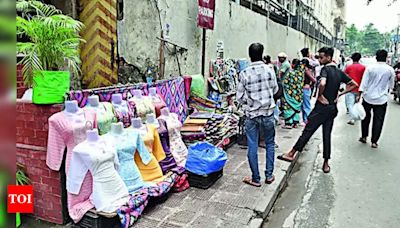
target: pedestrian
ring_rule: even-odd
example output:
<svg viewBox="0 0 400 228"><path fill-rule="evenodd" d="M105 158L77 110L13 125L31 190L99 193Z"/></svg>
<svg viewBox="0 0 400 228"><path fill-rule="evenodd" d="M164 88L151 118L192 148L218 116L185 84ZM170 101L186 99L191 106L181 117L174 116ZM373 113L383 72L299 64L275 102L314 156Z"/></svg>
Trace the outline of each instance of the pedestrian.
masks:
<svg viewBox="0 0 400 228"><path fill-rule="evenodd" d="M249 55L252 63L244 70L240 73L237 91L237 101L243 104L243 109L246 116L245 129L248 145L248 159L250 167L252 173L252 177L245 177L243 180L244 183L257 187L261 186L261 180L258 165L258 142L261 129L264 133L264 137L266 146L266 163L265 174L266 178L265 183L270 184L275 180L273 173L274 168L275 150L275 125L273 113L275 106L275 102L273 98L274 94L278 92L278 87L276 77L272 70L263 61L263 52L264 48L262 44L258 43L254 43L249 46Z"/></svg>
<svg viewBox="0 0 400 228"><path fill-rule="evenodd" d="M284 90L283 103L283 109L285 124L283 128L288 129L296 128L300 122L300 116L301 108L303 100L303 87L304 83L305 67L303 63L298 59L292 59L292 69L287 76L283 78L283 86Z"/></svg>
<svg viewBox="0 0 400 228"><path fill-rule="evenodd" d="M330 171L329 161L331 154L331 134L335 117L336 117L338 112L337 105L337 101L340 96L349 92L355 88L357 84L335 65L332 60L334 52L333 48L328 47L324 47L319 50L319 62L325 66L321 69L320 76L321 78L319 82L318 97L314 108L309 116L308 123L305 127L301 135L292 149L288 153L278 156L278 159L290 162L294 160L296 152L301 152L317 129L322 125L323 127L323 153L324 163L322 168L324 173L329 173ZM344 92L339 93L340 83L352 84Z"/></svg>
<svg viewBox="0 0 400 228"><path fill-rule="evenodd" d="M263 60L265 64L271 68L276 76L277 76L278 72L278 67L272 63L271 58L271 56L267 55L268 56L264 56ZM280 125L279 120L280 111L279 109L280 103L280 99L276 99L275 102L276 102L276 106L274 110L275 125ZM277 82L280 83L282 82Z"/></svg>
<svg viewBox="0 0 400 228"><path fill-rule="evenodd" d="M389 93L394 86L395 73L393 68L389 66L386 62L388 56L388 52L384 50L378 50L376 53L376 57L377 63L374 64L367 67L364 74L359 91L363 99L362 104L366 112L366 116L361 125L362 131L362 135L359 141L363 143L367 143L369 128L371 117L371 109L373 112L373 121L371 143L371 148L377 148L379 139L381 134L386 112Z"/></svg>
<svg viewBox="0 0 400 228"><path fill-rule="evenodd" d="M354 62L346 67L344 72L359 85L361 85L362 78L365 71L365 66L359 63L359 62L361 58L361 54L356 52L352 54L351 59ZM359 95L359 88L357 87L352 91L346 94L345 99L346 107L348 112L351 111L351 110L356 102L357 95L358 97ZM355 125L355 121L354 119L350 119L347 123L351 125Z"/></svg>
<svg viewBox="0 0 400 228"><path fill-rule="evenodd" d="M280 66L278 72L278 80L281 81L289 72L291 68L291 66L287 58L287 55L283 52L282 52L278 54L278 60L280 64Z"/></svg>
<svg viewBox="0 0 400 228"><path fill-rule="evenodd" d="M306 66L305 71L304 83L303 90L303 101L301 107L303 123L306 124L308 121L308 117L311 112L312 108L311 104L312 88L316 81L316 79L314 75L316 66L319 66L319 62L315 59L313 58L314 56L310 53L308 48L303 48L301 51L303 58L304 65Z"/></svg>

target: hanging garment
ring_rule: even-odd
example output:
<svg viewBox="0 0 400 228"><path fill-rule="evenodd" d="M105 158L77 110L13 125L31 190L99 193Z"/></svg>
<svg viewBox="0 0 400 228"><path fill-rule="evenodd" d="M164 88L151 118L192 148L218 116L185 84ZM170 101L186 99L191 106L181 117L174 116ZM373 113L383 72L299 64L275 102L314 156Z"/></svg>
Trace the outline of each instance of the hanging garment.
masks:
<svg viewBox="0 0 400 228"><path fill-rule="evenodd" d="M95 127L97 126L96 119L96 114L90 111L84 110L79 110L78 112L72 115L83 115L81 122L72 120L69 116L70 114L64 111L53 114L48 120L49 124L48 139L46 163L51 170L59 171L62 163L65 149L65 146L67 148L65 164L66 175L69 171L73 148L78 144L82 142L86 139L87 122L89 122ZM67 197L69 214L75 223L79 221L87 211L94 207L89 198L92 193L92 176L88 171L83 179L81 188L79 194L70 194L69 192Z"/></svg>
<svg viewBox="0 0 400 228"><path fill-rule="evenodd" d="M164 174L165 174L169 171L171 171L180 174L184 172L185 171L184 167L178 167L174 158L170 151L169 136L169 135L165 120L162 119L158 119L158 120L160 127L159 126L158 131L160 138L160 140L166 156L166 158L159 162L159 163Z"/></svg>
<svg viewBox="0 0 400 228"><path fill-rule="evenodd" d="M155 114L155 107L154 107L152 99L148 96L143 96L140 98L136 97L132 97L129 101L134 103L137 117L141 118L145 123L146 119L147 114Z"/></svg>
<svg viewBox="0 0 400 228"><path fill-rule="evenodd" d="M128 202L129 198L129 193L127 188L114 167L119 165L115 149L110 145L107 144L105 139L102 136L97 142L90 142L86 140L75 147L73 151L70 169L67 175L67 191L73 194L78 194L81 189L83 180L87 172L90 171L93 177L93 187L91 199L97 211L109 213L115 212L121 206Z"/></svg>
<svg viewBox="0 0 400 228"><path fill-rule="evenodd" d="M139 169L142 177L144 181L157 182L161 181L164 178L162 170L158 162L164 160L166 157L166 155L161 144L160 138L157 129L154 125L150 124L146 124L147 131L146 135L142 136L146 146L149 151L152 158L150 162L147 165L143 163L138 153L135 154L134 157L135 162ZM136 131L133 127L128 130Z"/></svg>
<svg viewBox="0 0 400 228"><path fill-rule="evenodd" d="M120 208L117 212L120 218L121 223L123 228L132 227L137 220L138 220L140 216L143 212L145 207L148 203L148 200L152 198L160 197L164 196L170 191L174 184L177 177L176 173L171 175L165 178L155 186L150 187L142 189L132 195L128 202L124 205L120 207Z"/></svg>
<svg viewBox="0 0 400 228"><path fill-rule="evenodd" d="M151 162L152 157L150 153L146 147L143 141L138 133L133 131L126 130L120 134L116 134L110 133L103 136L107 143L115 147L119 163L118 172L127 187L130 194L144 187L149 185L144 182L142 178L139 170L137 166L134 162L134 155L138 153L143 164L147 165Z"/></svg>
<svg viewBox="0 0 400 228"><path fill-rule="evenodd" d="M116 122L115 112L114 108L112 104L108 102L100 102L99 107L95 108L94 108L90 106L89 105L84 107L85 110L91 110L96 112L97 121L97 125L99 132L100 135L103 135L109 132L111 128L111 124L115 122Z"/></svg>
<svg viewBox="0 0 400 228"><path fill-rule="evenodd" d="M169 134L170 150L176 161L178 166L185 167L186 160L187 158L188 150L181 137L180 130L181 126L182 128L182 124L179 120L178 117L175 113L171 113L167 116L162 115L158 118L161 119L165 120L167 125Z"/></svg>

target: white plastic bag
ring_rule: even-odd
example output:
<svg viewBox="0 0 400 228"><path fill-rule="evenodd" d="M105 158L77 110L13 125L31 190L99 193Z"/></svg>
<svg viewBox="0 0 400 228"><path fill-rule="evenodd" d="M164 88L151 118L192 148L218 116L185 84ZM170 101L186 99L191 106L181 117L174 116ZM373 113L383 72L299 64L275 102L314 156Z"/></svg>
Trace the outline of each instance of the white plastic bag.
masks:
<svg viewBox="0 0 400 228"><path fill-rule="evenodd" d="M355 120L364 120L365 116L366 118L366 113L363 106L362 106L361 102L356 103L352 108L351 107L350 114L354 121Z"/></svg>

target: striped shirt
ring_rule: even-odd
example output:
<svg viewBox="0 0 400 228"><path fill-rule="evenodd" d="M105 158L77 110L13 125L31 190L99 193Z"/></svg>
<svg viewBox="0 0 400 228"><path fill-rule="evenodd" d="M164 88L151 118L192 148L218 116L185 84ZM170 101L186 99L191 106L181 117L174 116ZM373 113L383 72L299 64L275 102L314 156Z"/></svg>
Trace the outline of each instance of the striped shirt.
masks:
<svg viewBox="0 0 400 228"><path fill-rule="evenodd" d="M246 116L250 118L254 118L260 116L268 116L272 114L276 105L273 96L278 90L278 86L276 77L273 71L265 64L261 61L251 63L249 67L242 71L239 76L239 81L237 91L237 99L239 103L241 103Z"/></svg>

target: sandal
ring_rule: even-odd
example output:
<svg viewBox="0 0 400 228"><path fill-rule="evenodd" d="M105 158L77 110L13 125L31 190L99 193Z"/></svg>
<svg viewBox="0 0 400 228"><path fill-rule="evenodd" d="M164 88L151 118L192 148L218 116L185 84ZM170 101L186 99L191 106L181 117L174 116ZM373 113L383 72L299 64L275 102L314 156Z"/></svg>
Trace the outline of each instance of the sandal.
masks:
<svg viewBox="0 0 400 228"><path fill-rule="evenodd" d="M266 179L265 182L266 184L270 184L274 182L275 180L275 176L271 176L273 177L269 179Z"/></svg>
<svg viewBox="0 0 400 228"><path fill-rule="evenodd" d="M283 154L278 156L277 155L277 159L282 160L287 162L291 162L294 160L296 153L291 160L290 158L289 158L285 155L287 154Z"/></svg>
<svg viewBox="0 0 400 228"><path fill-rule="evenodd" d="M366 138L361 137L360 139L359 137L359 142L366 144L367 142Z"/></svg>
<svg viewBox="0 0 400 228"><path fill-rule="evenodd" d="M327 165L327 169L325 169L325 163L322 168L323 172L325 173L329 173L331 169L329 165Z"/></svg>
<svg viewBox="0 0 400 228"><path fill-rule="evenodd" d="M256 187L261 187L261 183L254 182L252 179L253 178L247 177L246 176L243 180L243 182L249 185Z"/></svg>
<svg viewBox="0 0 400 228"><path fill-rule="evenodd" d="M282 126L282 129L293 129L293 127L289 125L286 125Z"/></svg>

